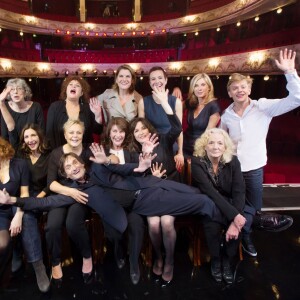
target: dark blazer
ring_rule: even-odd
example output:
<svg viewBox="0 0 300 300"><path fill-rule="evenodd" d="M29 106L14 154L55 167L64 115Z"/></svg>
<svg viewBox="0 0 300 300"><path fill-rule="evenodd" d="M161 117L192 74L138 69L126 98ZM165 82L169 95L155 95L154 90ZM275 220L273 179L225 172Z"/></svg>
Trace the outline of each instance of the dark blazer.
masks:
<svg viewBox="0 0 300 300"><path fill-rule="evenodd" d="M200 189L204 194L208 195L227 218L227 219L232 220L238 213L242 214L245 204L245 185L239 161L236 156L233 156L232 160L221 168L218 177L218 185L213 181L208 171L207 165L200 157L192 157L192 175L193 185Z"/></svg>

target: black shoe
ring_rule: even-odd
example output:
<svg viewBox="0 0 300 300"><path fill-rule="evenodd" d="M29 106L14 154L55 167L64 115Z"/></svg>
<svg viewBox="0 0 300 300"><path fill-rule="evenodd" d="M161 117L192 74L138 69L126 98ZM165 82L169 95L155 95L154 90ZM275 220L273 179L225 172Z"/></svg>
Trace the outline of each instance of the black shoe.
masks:
<svg viewBox="0 0 300 300"><path fill-rule="evenodd" d="M285 215L281 215L273 213L258 213L254 218L254 224L256 228L267 231L274 232L279 232L285 230L290 227L293 223L293 218L289 216Z"/></svg>
<svg viewBox="0 0 300 300"><path fill-rule="evenodd" d="M214 279L217 283L221 283L222 281L221 265L221 261L220 258L215 258L211 260L211 274Z"/></svg>
<svg viewBox="0 0 300 300"><path fill-rule="evenodd" d="M93 269L92 271L88 273L83 273L82 271L82 273L84 284L89 284L93 281L94 277L94 274Z"/></svg>
<svg viewBox="0 0 300 300"><path fill-rule="evenodd" d="M245 252L249 255L253 257L255 257L257 256L257 252L252 241L249 233L247 234L243 234L242 239L242 247Z"/></svg>
<svg viewBox="0 0 300 300"><path fill-rule="evenodd" d="M172 282L172 280L167 281L161 278L161 288L165 288L169 286Z"/></svg>
<svg viewBox="0 0 300 300"><path fill-rule="evenodd" d="M51 281L51 283L55 288L60 289L62 286L63 278L60 278L56 279L52 277L50 281Z"/></svg>
<svg viewBox="0 0 300 300"><path fill-rule="evenodd" d="M228 259L229 258L224 258L222 264L223 271L222 272L222 276L226 284L233 284L234 280L234 276L231 269L230 263Z"/></svg>

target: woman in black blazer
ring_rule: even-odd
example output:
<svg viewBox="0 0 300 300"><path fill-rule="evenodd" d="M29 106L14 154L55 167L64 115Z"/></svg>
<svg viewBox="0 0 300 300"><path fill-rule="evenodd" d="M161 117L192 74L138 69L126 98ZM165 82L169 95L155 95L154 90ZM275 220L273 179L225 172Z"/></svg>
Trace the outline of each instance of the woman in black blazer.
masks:
<svg viewBox="0 0 300 300"><path fill-rule="evenodd" d="M239 162L236 156L233 155L233 144L227 133L223 130L218 128L207 129L202 136L195 141L194 154L192 158L192 164L193 184L212 199L229 221L225 225L208 220L204 221L204 228L211 257L211 271L212 275L217 282L222 282L222 276L226 283L232 284L234 279L230 264L230 259L236 254L239 241L239 234L241 229L245 223L245 219L242 215L245 203L245 186ZM223 234L224 229L227 230L225 240ZM220 246L223 242L223 248ZM240 226L235 225L240 223Z"/></svg>

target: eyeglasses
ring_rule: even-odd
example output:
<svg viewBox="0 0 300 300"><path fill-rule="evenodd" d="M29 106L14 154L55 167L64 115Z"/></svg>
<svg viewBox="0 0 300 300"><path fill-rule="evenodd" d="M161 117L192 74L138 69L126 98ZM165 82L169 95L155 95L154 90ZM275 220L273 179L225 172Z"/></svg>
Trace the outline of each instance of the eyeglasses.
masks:
<svg viewBox="0 0 300 300"><path fill-rule="evenodd" d="M12 92L18 91L16 92L24 91L24 88L22 87L15 87L11 89L11 93Z"/></svg>

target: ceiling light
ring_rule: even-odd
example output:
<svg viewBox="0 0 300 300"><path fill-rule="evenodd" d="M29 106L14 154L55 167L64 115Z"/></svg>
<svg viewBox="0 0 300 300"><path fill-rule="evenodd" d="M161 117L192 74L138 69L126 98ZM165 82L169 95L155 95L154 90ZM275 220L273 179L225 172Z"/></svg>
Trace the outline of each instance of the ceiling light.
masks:
<svg viewBox="0 0 300 300"><path fill-rule="evenodd" d="M278 13L276 14L281 14L282 10L282 8L278 8L276 12Z"/></svg>
<svg viewBox="0 0 300 300"><path fill-rule="evenodd" d="M258 17L260 16L256 16L254 20L257 22L257 20L258 22L260 18Z"/></svg>

